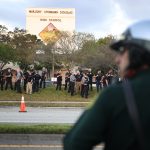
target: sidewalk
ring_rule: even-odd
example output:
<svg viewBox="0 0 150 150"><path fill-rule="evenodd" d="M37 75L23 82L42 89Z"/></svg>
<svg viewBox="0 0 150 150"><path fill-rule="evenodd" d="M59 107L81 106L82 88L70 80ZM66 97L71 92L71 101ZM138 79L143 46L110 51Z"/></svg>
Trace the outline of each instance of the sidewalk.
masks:
<svg viewBox="0 0 150 150"><path fill-rule="evenodd" d="M41 103L48 104L88 104L91 102L85 102L71 101L28 101L28 100L24 102L29 103L34 103L38 104L36 103L43 104ZM20 103L20 101L18 100L6 100L8 101L4 100L0 100L0 103Z"/></svg>
<svg viewBox="0 0 150 150"><path fill-rule="evenodd" d="M31 101L25 100L26 105L29 107L86 107L88 106L90 102L84 101L86 102L82 101L84 102L72 101ZM20 105L20 100L0 100L0 107L9 106L15 106L19 107Z"/></svg>

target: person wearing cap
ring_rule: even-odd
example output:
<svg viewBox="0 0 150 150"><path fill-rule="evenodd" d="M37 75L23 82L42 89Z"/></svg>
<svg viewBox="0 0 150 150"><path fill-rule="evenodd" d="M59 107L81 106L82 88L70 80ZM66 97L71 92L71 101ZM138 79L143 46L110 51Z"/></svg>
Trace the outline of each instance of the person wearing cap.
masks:
<svg viewBox="0 0 150 150"><path fill-rule="evenodd" d="M3 71L0 67L0 89L3 90L4 80L4 76Z"/></svg>
<svg viewBox="0 0 150 150"><path fill-rule="evenodd" d="M75 125L66 135L63 141L64 145L64 150L92 150L97 144L104 143L105 147L104 150L141 150L140 142L138 139L138 134L136 131L133 121L130 116L129 109L126 102L126 97L123 84L116 84L108 87L101 92L93 106L89 108L84 112ZM111 48L117 52L116 61L123 79L127 79L131 86L133 95L135 99L135 103L137 108L139 119L142 131L143 139L145 145L143 150L149 150L150 148L150 98L150 21L142 21L132 25L122 34L122 38L111 45Z"/></svg>

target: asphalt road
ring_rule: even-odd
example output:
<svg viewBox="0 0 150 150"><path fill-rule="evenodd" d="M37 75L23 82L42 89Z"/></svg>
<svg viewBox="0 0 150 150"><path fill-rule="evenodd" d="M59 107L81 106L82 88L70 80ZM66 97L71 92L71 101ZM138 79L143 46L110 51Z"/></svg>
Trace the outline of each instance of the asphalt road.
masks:
<svg viewBox="0 0 150 150"><path fill-rule="evenodd" d="M85 110L82 108L47 108L49 107L40 108L28 107L26 113L20 113L18 107L0 107L0 123L39 123L37 124L44 123L66 123L71 124L75 123L78 118L82 113Z"/></svg>
<svg viewBox="0 0 150 150"><path fill-rule="evenodd" d="M62 140L64 135L40 134L14 134L16 135L10 134L0 134L0 150L63 150ZM95 150L101 150L103 149L103 145L102 147L101 145L94 149Z"/></svg>
<svg viewBox="0 0 150 150"><path fill-rule="evenodd" d="M71 124L75 122L84 110L83 108L31 108L27 108L27 112L25 113L19 113L19 108L15 107L1 107L0 110L0 123L51 123L67 123ZM62 141L63 135L40 134L14 134L16 135L10 134L0 134L0 150L63 150L63 149ZM94 149L95 150L102 150L104 146L100 146Z"/></svg>

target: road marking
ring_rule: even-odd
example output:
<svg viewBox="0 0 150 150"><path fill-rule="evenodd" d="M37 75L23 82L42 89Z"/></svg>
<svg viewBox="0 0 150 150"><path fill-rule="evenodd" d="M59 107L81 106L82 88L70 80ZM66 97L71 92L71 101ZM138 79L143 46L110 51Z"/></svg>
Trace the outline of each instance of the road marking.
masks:
<svg viewBox="0 0 150 150"><path fill-rule="evenodd" d="M63 145L0 145L0 148L63 148ZM100 145L95 147L99 148L103 148L105 146L102 145Z"/></svg>

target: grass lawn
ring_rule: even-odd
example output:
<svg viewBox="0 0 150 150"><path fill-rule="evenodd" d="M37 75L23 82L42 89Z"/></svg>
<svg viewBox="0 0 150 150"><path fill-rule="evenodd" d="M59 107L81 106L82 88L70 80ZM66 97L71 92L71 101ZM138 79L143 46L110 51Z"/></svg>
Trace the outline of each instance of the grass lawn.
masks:
<svg viewBox="0 0 150 150"><path fill-rule="evenodd" d="M40 89L40 91L31 95L25 94L24 92L25 101L28 107L30 106L31 107L86 107L90 105L90 103L93 103L97 96L98 95L95 88L92 92L90 90L89 94L89 98L87 99L81 97L80 94L75 94L77 95L71 96L68 92L63 90L61 91L56 91L54 86L51 86L44 89ZM14 91L8 90L7 91L3 90L5 91L0 91L0 106L15 106L19 107L22 94L19 94ZM4 101L6 102L1 102Z"/></svg>
<svg viewBox="0 0 150 150"><path fill-rule="evenodd" d="M68 101L83 102L87 102L92 101L96 98L97 94L96 90L95 89L91 92L90 90L89 94L89 98L87 99L82 98L79 94L78 94L74 96L70 96L70 94L63 90L61 91L57 91L56 92L55 87L51 86L52 87L48 87L45 89L39 89L41 90L37 93L35 93L31 95L24 94L26 102L27 101L66 101L70 102ZM0 100L6 100L10 101L10 100L12 101L21 100L21 95L23 94L19 94L14 91L8 90L7 91L3 90L5 91L0 91Z"/></svg>
<svg viewBox="0 0 150 150"><path fill-rule="evenodd" d="M72 127L71 125L63 124L48 124L34 125L30 125L24 124L26 125L21 124L23 125L11 124L0 124L0 133L3 134L7 133L8 134L64 134Z"/></svg>

